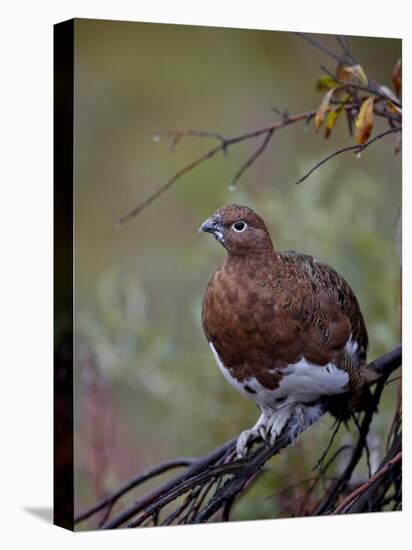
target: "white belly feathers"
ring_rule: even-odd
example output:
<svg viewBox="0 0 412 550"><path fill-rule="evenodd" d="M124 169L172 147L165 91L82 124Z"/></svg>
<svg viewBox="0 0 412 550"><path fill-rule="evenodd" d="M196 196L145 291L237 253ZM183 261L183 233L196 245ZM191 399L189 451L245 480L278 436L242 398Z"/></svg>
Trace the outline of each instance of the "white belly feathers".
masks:
<svg viewBox="0 0 412 550"><path fill-rule="evenodd" d="M312 403L322 396L340 394L346 392L349 379L348 373L339 369L332 363L322 366L318 366L309 362L303 357L296 363L290 365L281 371L284 375L278 387L274 390L264 388L253 376L242 382L237 381L223 364L213 344L209 342L210 347L217 363L227 381L243 395L255 401L258 405L275 409L290 403ZM249 387L249 391L245 390L245 386Z"/></svg>

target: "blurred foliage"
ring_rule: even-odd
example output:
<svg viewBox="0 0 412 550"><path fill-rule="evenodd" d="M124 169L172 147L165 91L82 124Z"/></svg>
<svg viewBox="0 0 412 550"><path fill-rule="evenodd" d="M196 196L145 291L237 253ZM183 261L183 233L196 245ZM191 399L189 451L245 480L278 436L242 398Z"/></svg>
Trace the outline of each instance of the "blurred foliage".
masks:
<svg viewBox="0 0 412 550"><path fill-rule="evenodd" d="M76 508L82 508L150 465L174 456L204 453L255 422L258 410L227 384L216 367L200 326L201 299L209 278L224 256L224 250L213 240L196 232L199 224L217 208L232 201L255 207L268 224L276 247L310 253L342 273L357 294L369 328L371 359L399 342L399 264L395 242L396 221L401 199L401 164L393 154L392 135L375 143L358 158L351 154L334 159L297 187L293 183L319 159L350 142L342 119L328 141L298 125L278 132L265 154L240 181L235 192L228 191L229 180L256 145L245 143L185 176L176 187L122 229L115 230L114 221L150 193L178 169L211 144L205 139L185 139L171 156L167 142L151 140L157 130L198 128L233 135L274 121L273 105L298 113L320 103L313 86L324 56L291 33L102 21L77 20L76 25L75 76L75 220L76 340L75 413ZM272 517L281 511L282 499L274 493L308 476L329 439L331 419L324 419L271 463L270 470L235 508L234 519ZM393 68L400 55L400 40L369 38L351 38L352 50L374 81L390 84ZM382 453L384 438L392 419L396 392L394 383L388 389L374 429L381 444L376 453ZM334 37L322 36L322 42L333 45ZM340 439L351 436L343 428Z"/></svg>

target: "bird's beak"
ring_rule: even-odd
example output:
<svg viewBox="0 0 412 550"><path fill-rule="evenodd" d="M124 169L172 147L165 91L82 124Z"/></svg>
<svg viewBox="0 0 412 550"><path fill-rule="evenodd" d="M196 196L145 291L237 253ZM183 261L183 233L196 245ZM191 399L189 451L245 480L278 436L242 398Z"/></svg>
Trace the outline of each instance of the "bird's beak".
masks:
<svg viewBox="0 0 412 550"><path fill-rule="evenodd" d="M216 219L212 217L204 221L200 227L199 228L198 232L206 232L213 233L216 231L217 227Z"/></svg>
<svg viewBox="0 0 412 550"><path fill-rule="evenodd" d="M221 220L218 216L214 215L203 222L198 231L201 232L205 232L213 234L218 241L222 243L223 237L223 232L222 227Z"/></svg>

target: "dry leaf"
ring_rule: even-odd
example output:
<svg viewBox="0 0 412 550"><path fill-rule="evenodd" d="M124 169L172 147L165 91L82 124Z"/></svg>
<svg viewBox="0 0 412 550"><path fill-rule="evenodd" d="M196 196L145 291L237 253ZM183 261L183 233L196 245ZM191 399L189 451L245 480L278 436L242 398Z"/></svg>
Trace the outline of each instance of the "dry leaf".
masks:
<svg viewBox="0 0 412 550"><path fill-rule="evenodd" d="M329 108L329 104L333 94L335 90L335 88L328 91L323 98L321 103L315 116L315 127L317 131L321 125L322 124L325 117L325 114Z"/></svg>
<svg viewBox="0 0 412 550"><path fill-rule="evenodd" d="M402 85L402 83L401 60L398 60L396 64L395 65L392 76L392 81L395 91L399 97Z"/></svg>
<svg viewBox="0 0 412 550"><path fill-rule="evenodd" d="M368 85L368 79L361 65L357 64L352 66L342 66L338 68L338 79L347 82L352 82L356 80L361 84L365 86Z"/></svg>
<svg viewBox="0 0 412 550"><path fill-rule="evenodd" d="M374 97L368 97L363 103L360 110L355 122L356 131L355 136L356 142L361 145L363 144L368 140L372 130L374 121L374 114L373 110L374 102Z"/></svg>

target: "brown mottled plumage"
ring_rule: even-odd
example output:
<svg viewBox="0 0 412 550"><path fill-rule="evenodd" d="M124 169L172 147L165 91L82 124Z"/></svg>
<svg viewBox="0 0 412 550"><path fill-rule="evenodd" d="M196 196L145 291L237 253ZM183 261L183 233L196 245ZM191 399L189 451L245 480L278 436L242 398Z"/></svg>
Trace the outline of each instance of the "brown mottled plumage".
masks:
<svg viewBox="0 0 412 550"><path fill-rule="evenodd" d="M255 401L262 410L262 416L255 427L242 433L238 443L238 454L243 455L250 437L259 434L265 438L270 435L273 441L293 414L301 419L300 431L326 411L309 407L325 398L329 399L328 410L341 417L347 416L356 409L367 390L362 368L365 364L368 340L365 324L356 297L345 280L333 269L310 256L291 252L278 253L274 251L271 239L263 220L252 210L244 206L232 205L220 209L201 226L200 230L212 233L228 252L225 261L212 277L204 296L202 314L203 328L216 359L226 378L242 393Z"/></svg>

